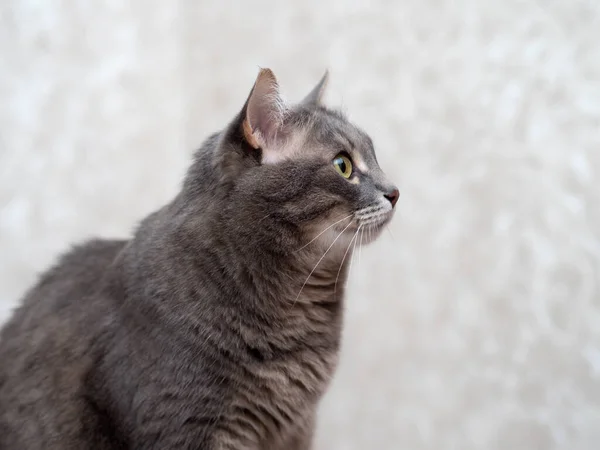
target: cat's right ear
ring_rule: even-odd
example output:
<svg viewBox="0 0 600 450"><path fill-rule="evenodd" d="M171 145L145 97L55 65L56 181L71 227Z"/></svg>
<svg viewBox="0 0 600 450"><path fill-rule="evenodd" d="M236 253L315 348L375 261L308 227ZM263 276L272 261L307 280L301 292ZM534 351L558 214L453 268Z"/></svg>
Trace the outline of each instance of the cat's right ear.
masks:
<svg viewBox="0 0 600 450"><path fill-rule="evenodd" d="M327 87L329 79L329 71L326 71L319 82L307 96L306 96L301 103L308 106L316 106L321 105L323 97Z"/></svg>
<svg viewBox="0 0 600 450"><path fill-rule="evenodd" d="M246 103L243 114L244 116L242 125L244 138L249 145L255 149L268 147L274 143L283 124L286 109L285 104L280 94L278 83L273 72L269 69L261 69Z"/></svg>

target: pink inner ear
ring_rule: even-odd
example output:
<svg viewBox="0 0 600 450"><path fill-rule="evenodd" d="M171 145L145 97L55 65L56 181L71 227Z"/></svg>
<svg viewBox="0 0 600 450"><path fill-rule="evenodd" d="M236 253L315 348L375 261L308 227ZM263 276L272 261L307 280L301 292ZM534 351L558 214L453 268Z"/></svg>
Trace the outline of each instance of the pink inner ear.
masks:
<svg viewBox="0 0 600 450"><path fill-rule="evenodd" d="M285 112L285 105L280 95L277 81L272 71L268 69L261 69L249 98L247 107L244 133L249 143L255 148L264 147L275 141L276 136L282 125Z"/></svg>
<svg viewBox="0 0 600 450"><path fill-rule="evenodd" d="M245 118L243 122L243 130L244 136L249 145L255 149L256 149L260 148L260 144L256 138L249 123L247 118Z"/></svg>

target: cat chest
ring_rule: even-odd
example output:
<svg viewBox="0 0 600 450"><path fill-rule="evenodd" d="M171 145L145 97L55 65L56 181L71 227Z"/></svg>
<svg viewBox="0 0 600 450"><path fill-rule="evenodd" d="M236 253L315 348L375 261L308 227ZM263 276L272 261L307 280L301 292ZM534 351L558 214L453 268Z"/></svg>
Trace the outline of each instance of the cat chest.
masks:
<svg viewBox="0 0 600 450"><path fill-rule="evenodd" d="M245 367L246 375L244 380L239 382L236 398L232 410L232 423L236 424L236 435L247 435L249 440L256 440L260 442L284 439L296 430L305 427L312 419L318 401L323 394L334 372L337 361L337 352L324 352L306 351L291 358L280 360L265 361Z"/></svg>
<svg viewBox="0 0 600 450"><path fill-rule="evenodd" d="M298 401L307 400L322 394L333 374L337 361L337 353L332 351L322 352L306 350L289 358L278 360L264 361L250 368L255 376L258 386L264 386L267 394L271 396L274 401L280 401L286 398L298 399Z"/></svg>

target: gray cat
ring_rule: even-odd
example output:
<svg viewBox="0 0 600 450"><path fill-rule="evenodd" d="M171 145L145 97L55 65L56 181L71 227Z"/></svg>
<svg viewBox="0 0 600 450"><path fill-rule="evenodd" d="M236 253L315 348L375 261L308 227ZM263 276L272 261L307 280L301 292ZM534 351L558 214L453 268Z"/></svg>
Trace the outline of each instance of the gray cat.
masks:
<svg viewBox="0 0 600 450"><path fill-rule="evenodd" d="M378 166L371 139L339 114L320 105L327 75L299 105L289 106L282 101L273 72L262 69L240 114L222 131L211 136L197 152L180 191L173 201L144 219L131 240L93 240L73 249L39 280L0 334L0 446L1 450L72 449L240 449L297 450L310 448L317 406L334 372L340 343L344 289L351 254L359 232L370 242L390 220L399 194Z"/></svg>

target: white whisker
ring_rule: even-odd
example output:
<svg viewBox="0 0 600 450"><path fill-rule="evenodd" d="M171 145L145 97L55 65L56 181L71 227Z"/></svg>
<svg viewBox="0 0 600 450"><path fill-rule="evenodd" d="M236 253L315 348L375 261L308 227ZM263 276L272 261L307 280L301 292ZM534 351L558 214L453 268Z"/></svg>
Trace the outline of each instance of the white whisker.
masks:
<svg viewBox="0 0 600 450"><path fill-rule="evenodd" d="M387 230L394 241L395 241L395 238L392 232L391 231L389 224L386 227Z"/></svg>
<svg viewBox="0 0 600 450"><path fill-rule="evenodd" d="M367 214L356 214L356 217L360 219L361 220L367 220L378 216L382 214L383 214L384 209L380 208L376 210Z"/></svg>
<svg viewBox="0 0 600 450"><path fill-rule="evenodd" d="M321 257L317 262L316 264L309 274L302 286L292 306L296 303L301 294L301 293L309 279L317 268L320 263L339 238L346 230L352 223L351 221L337 236Z"/></svg>
<svg viewBox="0 0 600 450"><path fill-rule="evenodd" d="M360 209L356 211L356 214L359 215L365 214L376 210L381 208L381 206L379 205L375 205Z"/></svg>
<svg viewBox="0 0 600 450"><path fill-rule="evenodd" d="M359 263L362 267L362 261L363 245L363 241L365 230L366 229L368 233L368 228L363 227L361 234L361 239L359 249Z"/></svg>
<svg viewBox="0 0 600 450"><path fill-rule="evenodd" d="M354 243L354 246L352 252L348 273L350 273L353 265L353 261L355 257L355 252L358 239L356 239ZM362 226L361 228L360 224L357 230L357 234L358 236L358 232L361 230Z"/></svg>
<svg viewBox="0 0 600 450"><path fill-rule="evenodd" d="M364 224L370 224L379 222L381 217L385 215L382 213L383 214L379 214L376 216L371 217L368 219L362 220L364 219L359 220Z"/></svg>
<svg viewBox="0 0 600 450"><path fill-rule="evenodd" d="M309 245L316 240L328 230L337 224L353 216L351 214L337 221L330 225L326 228L310 241L297 250L295 252L299 251L305 248Z"/></svg>
<svg viewBox="0 0 600 450"><path fill-rule="evenodd" d="M271 216L271 213L270 212L266 214L263 218L258 221L258 223L261 223L262 222L270 216Z"/></svg>
<svg viewBox="0 0 600 450"><path fill-rule="evenodd" d="M350 248L352 245L353 241L357 238L359 229L358 228L354 235L350 241L346 251L343 256L336 278L334 285L334 297L337 290L337 284L343 265Z"/></svg>

